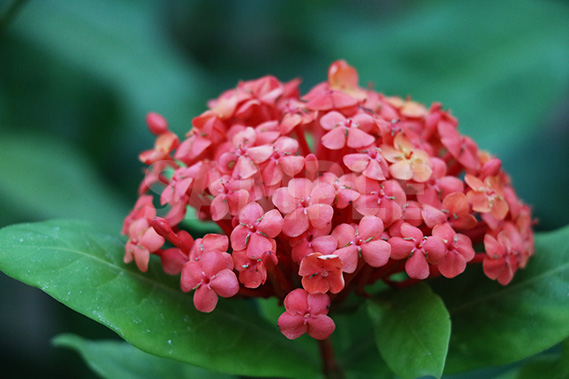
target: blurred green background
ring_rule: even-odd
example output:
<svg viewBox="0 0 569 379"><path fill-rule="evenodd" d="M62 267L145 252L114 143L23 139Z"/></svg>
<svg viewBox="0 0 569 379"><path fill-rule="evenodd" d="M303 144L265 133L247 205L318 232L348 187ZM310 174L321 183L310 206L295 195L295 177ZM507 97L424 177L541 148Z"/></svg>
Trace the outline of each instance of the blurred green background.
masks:
<svg viewBox="0 0 569 379"><path fill-rule="evenodd" d="M182 135L191 127L191 118L203 112L207 100L245 80L272 74L284 81L301 76L303 91L326 79L328 64L343 57L359 71L361 84L372 83L376 90L391 95L409 96L423 103L441 102L459 119L461 131L501 158L521 197L534 208L539 230L550 230L569 223L569 203L566 199L569 177L569 3L561 1L513 0L499 1L319 1L279 0L275 1L75 0L30 0L10 14L13 1L0 0L0 48L0 225L57 218L93 219L119 234L122 220L134 203L143 167L136 159L139 152L152 146L153 140L143 121L149 110L161 113L170 121L171 129ZM26 287L0 274L0 336L0 376L85 375L87 369L73 353L50 347L50 338L61 332L74 332L89 338L113 338L112 333L50 299L40 291Z"/></svg>

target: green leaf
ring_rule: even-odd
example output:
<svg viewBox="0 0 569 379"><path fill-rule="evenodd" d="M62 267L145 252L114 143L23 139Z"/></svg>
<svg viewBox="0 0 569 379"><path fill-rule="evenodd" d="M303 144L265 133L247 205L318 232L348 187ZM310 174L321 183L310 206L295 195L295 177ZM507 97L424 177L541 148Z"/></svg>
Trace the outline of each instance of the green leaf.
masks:
<svg viewBox="0 0 569 379"><path fill-rule="evenodd" d="M73 309L109 327L133 345L146 352L222 372L242 375L296 377L315 377L321 366L316 355L284 337L255 311L253 303L236 299L222 299L213 313L205 314L195 310L191 294L183 293L179 288L179 279L163 274L158 262L152 262L148 273L140 273L134 265L126 265L122 262L124 243L122 239L100 232L93 224L67 221L49 221L51 222L11 226L0 230L0 270L12 277L39 288Z"/></svg>
<svg viewBox="0 0 569 379"><path fill-rule="evenodd" d="M569 226L556 231L536 235L536 251L526 268L517 272L512 282L506 286L502 286L484 277L479 268L471 267L462 275L452 280L452 286L444 279L437 281L433 288L442 298L450 313L453 327L446 369L447 373L459 372L490 365L499 365L514 362L531 356L555 345L569 336Z"/></svg>
<svg viewBox="0 0 569 379"><path fill-rule="evenodd" d="M569 376L569 339L566 339L562 345L562 351L555 352L556 348L543 354L531 358L521 366L511 370L495 379L532 379L536 378L561 379L567 379Z"/></svg>
<svg viewBox="0 0 569 379"><path fill-rule="evenodd" d="M426 375L432 375L438 377L442 375L449 342L450 328L449 314L440 298L425 284L420 284L407 289L396 291L390 291L377 299L368 301L368 312L373 324L377 347L389 367L399 376L403 378L414 378Z"/></svg>
<svg viewBox="0 0 569 379"><path fill-rule="evenodd" d="M176 378L198 379L235 378L228 375L216 373L173 360L160 357L146 353L125 342L115 341L90 341L75 335L65 334L54 337L53 344L59 347L66 347L77 351L94 371L105 378L128 378L149 379L161 377Z"/></svg>
<svg viewBox="0 0 569 379"><path fill-rule="evenodd" d="M100 176L96 174L95 169L80 152L52 137L36 135L0 133L0 195L6 208L15 208L13 212L28 219L63 218L75 218L96 221L118 231L127 209L111 187L106 185ZM1 219L4 223L9 221Z"/></svg>
<svg viewBox="0 0 569 379"><path fill-rule="evenodd" d="M368 313L366 303L360 303L356 310L351 312L335 313L332 316L336 325L336 329L332 336L335 354L339 364L345 372L347 378L352 379L356 379L360 378L365 379L369 378L380 379L393 379L394 375L380 355L373 336L374 331ZM362 300L358 296L357 301Z"/></svg>

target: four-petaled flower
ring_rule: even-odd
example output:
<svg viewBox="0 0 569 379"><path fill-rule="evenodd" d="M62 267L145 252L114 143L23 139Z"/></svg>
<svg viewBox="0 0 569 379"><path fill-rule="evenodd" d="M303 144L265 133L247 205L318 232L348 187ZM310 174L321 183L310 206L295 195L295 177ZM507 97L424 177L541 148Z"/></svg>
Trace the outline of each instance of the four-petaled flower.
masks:
<svg viewBox="0 0 569 379"><path fill-rule="evenodd" d="M331 205L335 198L335 193L334 189L330 184L314 182L304 178L291 179L286 188L280 188L276 190L273 196L273 203L285 216L284 221L283 232L290 237L295 237L300 235L306 231L311 226L318 228L324 228L330 223L333 215L333 209Z"/></svg>
<svg viewBox="0 0 569 379"><path fill-rule="evenodd" d="M229 297L236 295L239 290L239 283L233 269L233 263L230 255L225 252L221 252L213 250L203 252L199 260L191 260L186 263L183 268L181 278L181 287L183 291L187 292L195 289L194 298L194 304L197 310L204 312L210 312L214 310L218 301L218 296Z"/></svg>
<svg viewBox="0 0 569 379"><path fill-rule="evenodd" d="M351 148L362 148L375 142L375 138L368 133L374 125L373 117L365 113L360 113L348 119L338 112L332 111L323 116L320 121L322 128L328 131L322 138L322 144L327 148L331 150L338 150L347 146Z"/></svg>
<svg viewBox="0 0 569 379"><path fill-rule="evenodd" d="M502 231L495 237L489 234L485 234L484 241L486 255L483 261L483 265L484 273L490 278L496 280L503 285L508 284L512 279L514 274L520 265L520 263L525 261L524 255L523 242L521 235L514 225L510 223L506 223Z"/></svg>
<svg viewBox="0 0 569 379"><path fill-rule="evenodd" d="M274 254L276 250L276 244L274 238L281 232L283 225L283 219L279 211L274 209L265 213L262 207L257 203L250 203L242 209L239 215L239 224L236 226L231 234L231 245L234 250L246 250L248 257L252 259L260 259L266 254Z"/></svg>
<svg viewBox="0 0 569 379"><path fill-rule="evenodd" d="M319 252L307 255L301 262L298 274L302 277L302 283L303 287L307 292L312 294L317 293L325 293L329 291L332 293L339 293L344 287L344 279L342 273L342 262L337 255L324 255Z"/></svg>
<svg viewBox="0 0 569 379"><path fill-rule="evenodd" d="M393 165L389 166L389 171L394 178L402 180L413 180L417 182L426 182L430 177L432 172L429 155L424 151L415 147L409 139L404 134L400 133L395 136L393 146L389 145L381 145L381 154Z"/></svg>
<svg viewBox="0 0 569 379"><path fill-rule="evenodd" d="M446 252L444 256L437 265L439 271L445 278L452 278L460 274L465 270L467 262L471 261L475 255L471 240L466 236L462 234L457 234L453 229L449 223L436 225L432 231L432 235L441 239L446 244Z"/></svg>
<svg viewBox="0 0 569 379"><path fill-rule="evenodd" d="M504 197L503 190L498 177L488 177L483 181L472 175L466 173L465 181L471 189L466 195L468 199L472 204L473 210L482 213L488 213L500 221L506 217L508 210L508 205Z"/></svg>
<svg viewBox="0 0 569 379"><path fill-rule="evenodd" d="M361 256L367 264L373 267L380 267L386 264L389 259L391 250L390 244L381 238L384 231L384 225L380 218L373 216L365 216L357 226L346 224L340 224L333 230L332 234L338 241L338 249L333 253L339 256L343 264L343 272L352 273L357 269L358 259Z"/></svg>
<svg viewBox="0 0 569 379"><path fill-rule="evenodd" d="M330 302L328 295L324 294L311 294L302 289L295 289L286 296L284 303L286 311L280 316L277 323L283 334L289 339L295 339L306 333L312 337L319 340L323 340L329 337L335 329L335 325L332 319L327 315Z"/></svg>
<svg viewBox="0 0 569 379"><path fill-rule="evenodd" d="M409 277L416 279L426 279L429 275L429 264L437 264L445 256L446 248L444 241L440 238L435 236L424 237L423 232L419 229L407 223L403 223L400 229L401 237L396 236L389 239L389 243L391 246L391 257L397 260L406 258L405 269Z"/></svg>

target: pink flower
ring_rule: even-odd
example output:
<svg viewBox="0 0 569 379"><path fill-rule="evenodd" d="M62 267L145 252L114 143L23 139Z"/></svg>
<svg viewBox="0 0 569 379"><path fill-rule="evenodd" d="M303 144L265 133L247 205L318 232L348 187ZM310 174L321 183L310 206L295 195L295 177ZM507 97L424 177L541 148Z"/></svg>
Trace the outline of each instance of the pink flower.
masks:
<svg viewBox="0 0 569 379"><path fill-rule="evenodd" d="M441 137L441 142L445 147L457 160L462 165L469 170L476 171L480 167L480 163L478 159L478 148L475 142L471 138L460 135L456 129L456 123L446 122L438 122L438 131Z"/></svg>
<svg viewBox="0 0 569 379"><path fill-rule="evenodd" d="M264 284L267 278L267 274L266 263L276 265L278 261L275 255L265 255L261 258L251 259L247 254L245 250L235 250L232 255L235 269L239 272L239 282L243 283L244 286L248 288L256 288Z"/></svg>
<svg viewBox="0 0 569 379"><path fill-rule="evenodd" d="M358 173L360 172L369 179L380 180L385 180L388 174L388 167L387 163L381 154L381 149L375 146L371 146L359 153L345 155L343 159L344 164L351 170Z"/></svg>
<svg viewBox="0 0 569 379"><path fill-rule="evenodd" d="M462 234L457 234L447 222L446 224L437 225L433 228L432 235L441 239L446 244L446 253L437 266L441 274L447 278L452 278L458 275L464 271L467 263L474 258L475 253L470 239L466 236Z"/></svg>
<svg viewBox="0 0 569 379"><path fill-rule="evenodd" d="M418 188L417 199L422 205L427 204L440 209L441 205L441 199L444 199L448 195L457 192L463 192L464 188L464 183L458 178L453 176L447 175L447 167L444 161L435 157L431 157L430 159L433 172L429 180Z"/></svg>
<svg viewBox="0 0 569 379"><path fill-rule="evenodd" d="M314 253L305 257L301 262L298 274L302 277L302 286L307 292L312 294L317 293L325 293L329 291L332 293L339 293L344 287L344 279L342 273L342 263L340 259L337 255L324 255L320 253Z"/></svg>
<svg viewBox="0 0 569 379"><path fill-rule="evenodd" d="M347 207L351 204L360 196L359 192L355 190L355 178L356 178L354 174L349 174L343 175L339 178L334 174L330 172L326 172L318 179L321 181L332 185L335 191L336 195L335 207L339 209L343 209Z"/></svg>
<svg viewBox="0 0 569 379"><path fill-rule="evenodd" d="M266 253L270 254L274 254L276 250L276 246L274 238L279 235L283 227L283 219L278 210L272 210L265 213L261 206L257 203L250 203L242 209L239 215L239 225L237 225L231 234L231 245L234 250L246 250L248 257L252 259L258 259L263 257Z"/></svg>
<svg viewBox="0 0 569 379"><path fill-rule="evenodd" d="M227 297L231 297L237 294L239 290L239 284L235 273L232 271L233 267L230 256L225 252L211 251L204 251L201 256L200 260L190 260L184 265L181 278L181 288L185 292L195 289L194 298L194 304L197 310L208 313L214 310L218 300L218 296ZM225 257L229 256L229 260Z"/></svg>
<svg viewBox="0 0 569 379"><path fill-rule="evenodd" d="M283 176L293 177L302 171L304 167L304 157L296 155L298 148L298 142L292 138L286 137L279 137L272 146L266 145L253 147L248 150L248 155L256 164L267 162L262 172L263 183L268 186L272 186L278 184L283 180Z"/></svg>
<svg viewBox="0 0 569 379"><path fill-rule="evenodd" d="M367 264L373 267L380 267L386 264L390 257L391 247L388 242L381 239L384 231L383 221L379 218L374 216L364 216L357 227L347 224L340 224L333 230L332 235L338 240L338 249L334 254L340 257L343 264L343 271L349 273L353 273L356 269L358 262L358 257L361 256Z"/></svg>
<svg viewBox="0 0 569 379"><path fill-rule="evenodd" d="M188 260L188 256L182 251L178 248L170 248L163 251L160 255L162 265L164 272L170 275L176 275L180 274L182 270L184 265Z"/></svg>
<svg viewBox="0 0 569 379"><path fill-rule="evenodd" d="M314 183L307 179L301 178L291 180L286 188L280 188L276 190L273 196L273 203L282 213L286 215L284 219L283 232L288 236L295 237L300 235L306 231L311 225L316 228L322 228L330 223L333 215L333 209L331 205L335 197L335 192L333 187L326 183Z"/></svg>
<svg viewBox="0 0 569 379"><path fill-rule="evenodd" d="M331 64L326 81L315 86L301 98L298 78L284 84L272 76L242 82L208 102L209 109L192 119L192 128L180 142L161 115L149 113L146 120L150 131L157 136L154 147L139 156L148 166L134 209L125 219L122 233L128 235L124 258L146 272L151 253L161 258L163 271L172 275L181 274L180 285L185 292L194 289L194 304L199 311L211 312L220 297L274 297L287 308L277 322L286 338L296 338L305 333L317 339L329 338L335 323L326 315L331 301L339 303L356 295L366 295L367 287L379 279L390 287L403 287L439 274L450 279L462 273L471 264L481 263L487 276L507 285L518 268L523 268L534 251L531 209L518 198L499 159L480 149L473 140L458 133L458 121L437 102L427 107L408 98L386 96L360 85L357 71L342 59ZM223 234L208 234L195 240L186 229L196 225L186 219L192 215L201 221L215 223ZM167 214L158 218L153 204L159 199ZM479 260L472 247L485 245L485 258ZM403 269L409 278L401 277Z"/></svg>
<svg viewBox="0 0 569 379"><path fill-rule="evenodd" d="M439 224L449 222L453 228L464 230L474 228L477 224L477 220L470 212L470 206L466 196L460 192L455 192L445 197L442 203L442 209L438 209L428 204L423 205L422 216L427 226L432 228Z"/></svg>
<svg viewBox="0 0 569 379"><path fill-rule="evenodd" d="M484 238L484 244L487 256L484 258L483 265L484 273L490 278L494 280L498 280L499 284L506 285L512 280L514 274L519 267L519 263L522 259L524 250L521 236L512 223L506 223L502 231L498 233L497 238L487 233Z"/></svg>
<svg viewBox="0 0 569 379"><path fill-rule="evenodd" d="M337 247L337 241L333 236L329 235L329 230L317 229L309 229L299 237L291 239L291 244L293 247L291 253L291 257L294 262L299 263L308 255L317 252L324 254L324 255L333 254Z"/></svg>
<svg viewBox="0 0 569 379"><path fill-rule="evenodd" d="M394 178L402 180L413 180L417 182L426 182L430 177L432 172L429 155L424 151L416 148L404 134L401 133L395 136L393 147L391 145L381 145L382 153L386 160L392 163L389 167L389 171Z"/></svg>
<svg viewBox="0 0 569 379"><path fill-rule="evenodd" d="M144 272L147 272L150 253L154 253L161 248L165 241L163 237L157 234L155 230L150 225L149 221L144 218L140 218L130 224L128 232L129 238L125 250L124 262L127 263L131 262L134 258L139 269Z"/></svg>
<svg viewBox="0 0 569 379"><path fill-rule="evenodd" d="M356 187L360 193L359 198L355 201L354 205L357 211L364 215L378 216L382 219L385 225L389 225L402 217L402 208L406 201L406 196L399 183L393 180L388 180L381 183L377 181L369 179L364 176L361 176L356 179Z"/></svg>
<svg viewBox="0 0 569 379"><path fill-rule="evenodd" d="M227 174L232 174L233 177L237 179L248 179L258 172L258 166L254 160L248 154L248 149L253 146L256 140L256 134L254 128L248 127L234 135L233 142L234 149L224 153L220 156L217 163L222 173ZM266 160L268 156L263 159L257 155L256 159ZM270 155L269 151L266 155Z"/></svg>
<svg viewBox="0 0 569 379"><path fill-rule="evenodd" d="M138 199L133 208L133 209L125 219L123 225L122 234L128 234L131 223L139 219L144 218L148 220L153 219L156 215L156 210L153 204L153 200L152 196L146 195L141 195Z"/></svg>
<svg viewBox="0 0 569 379"><path fill-rule="evenodd" d="M216 221L224 218L228 215L237 215L244 206L250 202L250 196L252 192L254 181L250 179L245 179L241 180L232 178L228 175L223 175L211 181L209 185L209 191L214 197L214 198L210 206L212 216L212 220Z"/></svg>
<svg viewBox="0 0 569 379"><path fill-rule="evenodd" d="M374 143L375 139L372 135L368 134L374 124L373 118L367 114L363 113L358 114L351 118L345 118L340 112L332 111L322 117L320 123L323 128L329 131L322 138L322 144L330 150L338 150L344 148L346 145L351 148L362 148Z"/></svg>
<svg viewBox="0 0 569 379"><path fill-rule="evenodd" d="M391 247L391 257L396 260L403 259L407 259L405 265L405 270L410 277L416 279L426 279L429 275L429 264L437 264L445 256L446 250L445 243L441 238L434 236L424 237L421 230L406 223L401 224L401 237L393 237L388 240Z"/></svg>
<svg viewBox="0 0 569 379"><path fill-rule="evenodd" d="M471 189L467 194L468 199L472 204L474 212L489 213L498 220L501 220L505 218L508 211L508 204L505 200L501 184L497 177L488 177L483 181L472 175L466 173L465 181Z"/></svg>
<svg viewBox="0 0 569 379"><path fill-rule="evenodd" d="M306 333L307 333L313 338L320 340L327 339L335 329L335 325L332 319L327 315L330 302L329 297L325 294L310 294L301 289L295 289L286 296L284 303L286 310L279 318L277 323L283 334L289 339L295 339Z"/></svg>
<svg viewBox="0 0 569 379"><path fill-rule="evenodd" d="M305 107L310 110L317 111L323 111L335 109L349 109L354 108L359 103L357 99L341 91L333 90L329 89L328 83L322 83L324 84L314 87L309 93L305 95L303 99L307 101Z"/></svg>

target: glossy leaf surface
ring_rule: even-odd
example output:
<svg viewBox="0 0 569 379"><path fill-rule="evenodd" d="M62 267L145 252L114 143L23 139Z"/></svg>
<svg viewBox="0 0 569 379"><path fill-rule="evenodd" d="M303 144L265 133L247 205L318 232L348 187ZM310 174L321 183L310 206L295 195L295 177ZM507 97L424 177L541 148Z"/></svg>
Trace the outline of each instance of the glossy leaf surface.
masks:
<svg viewBox="0 0 569 379"><path fill-rule="evenodd" d="M389 367L399 376L403 378L414 378L426 375L441 377L443 370L448 347L450 331L450 322L448 313L441 299L424 284L420 284L401 290L388 292L377 299L368 301L368 312L373 324L377 347Z"/></svg>
<svg viewBox="0 0 569 379"><path fill-rule="evenodd" d="M213 313L206 314L195 311L191 294L181 292L176 278L166 276L157 265L151 265L148 273L141 273L132 265L125 265L122 261L124 242L119 238L98 231L92 224L66 221L52 221L43 223L15 225L0 230L0 269L8 275L40 289L75 310L109 327L133 345L149 353L186 362L190 364L223 372L244 375L294 377L313 377L319 373L318 359L297 344L285 338L254 311L253 303L238 300L222 301Z"/></svg>

